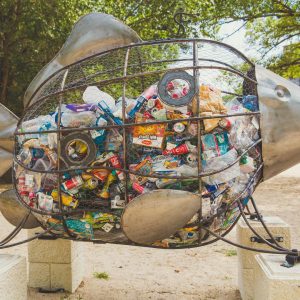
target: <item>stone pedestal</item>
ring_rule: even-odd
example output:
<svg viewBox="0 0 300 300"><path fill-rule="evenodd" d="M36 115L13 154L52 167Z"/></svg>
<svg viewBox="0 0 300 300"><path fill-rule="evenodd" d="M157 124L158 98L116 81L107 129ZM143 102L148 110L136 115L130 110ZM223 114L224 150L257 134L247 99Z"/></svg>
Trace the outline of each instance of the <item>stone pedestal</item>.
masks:
<svg viewBox="0 0 300 300"><path fill-rule="evenodd" d="M238 247L238 284L241 295L243 300L250 300L255 299L254 296L254 266L256 263L255 258L256 252L240 249ZM291 245L290 232L290 228L288 224L278 217L264 217L264 220L274 237L282 237L283 241L278 243L282 246L290 249ZM273 249L267 245L251 241L251 237L255 236L244 221L245 220L240 220L237 225L237 243L250 247L254 248L265 249ZM264 238L269 238L263 227L259 221L248 220L249 222L258 233Z"/></svg>
<svg viewBox="0 0 300 300"><path fill-rule="evenodd" d="M285 268L280 265L285 261L285 255L267 254L260 254L255 256L256 264L255 262L254 300L293 300L300 299L300 264L296 264L293 268Z"/></svg>
<svg viewBox="0 0 300 300"><path fill-rule="evenodd" d="M51 240L43 240L42 239L31 241L28 245L29 281L28 283L29 287L51 289L62 288L67 291L74 292L82 281L85 274L84 272L85 268L84 261L85 254L84 251L85 243L61 239Z"/></svg>
<svg viewBox="0 0 300 300"><path fill-rule="evenodd" d="M24 257L13 255L4 254L0 254L0 300L27 300L27 277L26 262L26 258Z"/></svg>

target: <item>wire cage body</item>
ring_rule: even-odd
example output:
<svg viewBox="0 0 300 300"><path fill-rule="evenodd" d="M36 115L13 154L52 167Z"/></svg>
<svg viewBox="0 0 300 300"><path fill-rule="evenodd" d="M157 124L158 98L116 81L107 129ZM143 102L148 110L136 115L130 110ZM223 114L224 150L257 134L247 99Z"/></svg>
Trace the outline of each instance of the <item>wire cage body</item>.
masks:
<svg viewBox="0 0 300 300"><path fill-rule="evenodd" d="M138 244L152 247L173 248L196 247L212 243L228 233L240 217L255 188L262 178L263 165L262 161L258 95L254 64L236 49L218 42L201 39L175 39L140 43L114 49L91 56L59 70L37 89L24 115L20 120L15 133L14 183L20 202L32 211L43 227L56 236L69 239L128 244L137 244L127 235L122 218L123 211L142 196L156 190L179 191L197 196L197 203L189 213L187 207L174 199L170 204L170 211L164 211L163 217L167 222L173 218L174 207L187 214L186 224L159 240L153 240Z"/></svg>

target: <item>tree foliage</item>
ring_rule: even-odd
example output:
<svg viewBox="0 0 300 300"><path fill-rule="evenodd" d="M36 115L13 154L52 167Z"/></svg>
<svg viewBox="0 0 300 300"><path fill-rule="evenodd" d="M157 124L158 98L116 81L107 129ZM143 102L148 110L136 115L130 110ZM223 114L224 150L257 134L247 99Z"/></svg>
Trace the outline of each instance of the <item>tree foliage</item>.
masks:
<svg viewBox="0 0 300 300"><path fill-rule="evenodd" d="M221 25L238 21L242 21L242 27L246 28L249 44L259 47L264 63L278 73L289 78L300 77L300 44L299 40L300 28L300 9L299 0L229 0L225 2L221 0L170 0L166 1L158 0L53 0L49 1L33 0L0 0L0 101L19 115L22 111L22 99L27 86L41 68L52 59L67 38L74 23L80 16L93 11L104 12L115 16L138 32L143 40L175 37L179 26L173 20L174 12L182 11L189 13L196 13L197 17L191 17L191 23L186 22L186 36L201 36L216 37ZM279 49L284 45L284 52Z"/></svg>
<svg viewBox="0 0 300 300"><path fill-rule="evenodd" d="M245 27L248 42L260 52L259 60L271 69L285 77L290 78L300 78L300 4L299 0L240 0L242 1L229 0L225 2L221 0L212 0L209 8L201 4L197 11L200 16L198 20L200 27L206 26L207 30L217 29L223 24L232 23L238 21L243 22L240 28Z"/></svg>
<svg viewBox="0 0 300 300"><path fill-rule="evenodd" d="M40 69L53 58L55 54L62 45L69 34L73 25L80 15L89 11L89 7L85 1L71 0L53 0L49 1L35 0L2 0L0 3L0 67L1 73L0 82L1 88L0 101L19 115L22 111L22 98L25 91L30 82Z"/></svg>

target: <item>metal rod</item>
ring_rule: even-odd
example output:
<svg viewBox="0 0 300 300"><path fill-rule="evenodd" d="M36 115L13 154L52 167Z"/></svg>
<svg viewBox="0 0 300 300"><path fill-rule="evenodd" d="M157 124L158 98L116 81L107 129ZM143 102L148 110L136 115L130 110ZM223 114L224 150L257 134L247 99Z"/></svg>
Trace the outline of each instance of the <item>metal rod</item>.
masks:
<svg viewBox="0 0 300 300"><path fill-rule="evenodd" d="M271 243L261 236L253 227L249 222L245 215L245 214L241 205L241 204L240 200L238 203L240 211L244 220L246 224L253 233L258 237L266 244L272 248L276 249L277 250L290 250L285 248L281 247L279 247Z"/></svg>
<svg viewBox="0 0 300 300"><path fill-rule="evenodd" d="M225 167L219 170L203 173L193 176L192 175L188 176L167 176L166 174L162 175L154 174L144 174L127 169L104 166L94 166L78 167L77 165L76 170L91 170L104 169L112 171L115 170L119 170L123 172L135 175L152 178L157 178L180 179L196 179L198 178L210 176L226 170L233 166L235 164L239 162L240 158L246 154L253 148L262 142L262 140L260 139L251 145L231 163L229 164ZM47 173L57 174L74 171L75 169L73 168L58 170L32 170L21 162L16 158L13 161L22 167L27 170L31 170L29 171L39 173L44 173L49 174Z"/></svg>
<svg viewBox="0 0 300 300"><path fill-rule="evenodd" d="M201 155L202 157L201 148L201 120L197 120L197 164L198 174L202 174L202 160ZM199 119L200 115L200 105L201 105L200 101L199 80L200 82L199 74L199 70L194 68L193 72L195 88L196 92L193 100L194 102L196 98L196 115ZM202 239L202 230L200 225L202 218L202 187L201 176L198 180L199 205L198 216L198 244L201 245ZM197 68L199 62L198 57L198 45L196 41L194 41L193 44L193 66Z"/></svg>
<svg viewBox="0 0 300 300"><path fill-rule="evenodd" d="M211 230L205 227L202 228L207 231L212 235L227 243L237 247L243 249L251 251L264 253L277 254L283 254L296 256L299 254L291 251L275 251L263 249L249 247L241 245L237 243L233 242L228 239L217 234Z"/></svg>
<svg viewBox="0 0 300 300"><path fill-rule="evenodd" d="M254 197L250 197L250 200L257 215L258 220L260 221L263 226L265 230L276 246L281 247L276 240L268 228L260 214L257 207L255 202L253 198Z"/></svg>
<svg viewBox="0 0 300 300"><path fill-rule="evenodd" d="M25 108L25 110L30 107L32 101L36 95L44 85L48 81L62 71L82 62L86 61L92 58L97 56L104 55L113 51L121 49L140 47L149 45L150 46L159 44L190 43L194 41L205 44L210 44L217 45L239 56L247 63L252 66L255 64L249 60L243 53L231 46L218 41L216 41L205 39L195 38L193 39L171 39L154 41L150 41L142 42L125 46L118 47L105 51L97 53L83 59L77 61L65 67L60 69L55 72L48 78L42 82L32 95Z"/></svg>
<svg viewBox="0 0 300 300"><path fill-rule="evenodd" d="M26 243L39 238L40 237L49 232L53 229L53 226L50 227L46 230L32 237L15 243L7 245L0 246L0 250L16 246Z"/></svg>
<svg viewBox="0 0 300 300"><path fill-rule="evenodd" d="M141 61L139 48L137 48L138 54L139 63L134 64L134 63L130 64L129 67L134 67L139 66L141 71L143 70L142 65L150 65L168 63L182 62L185 61L189 62L193 62L193 58L181 59L166 59L157 61L149 61L143 62ZM108 69L104 71L95 72L94 74L88 76L84 76L84 81L86 81L94 78L100 75L109 74L115 71L122 70L123 67L116 67L118 68ZM239 72L239 70L235 68L231 65L218 60L210 59L206 58L204 59L198 58L198 61L211 62L220 64L229 67L229 68ZM74 84L82 82L83 79L80 79L72 83ZM145 87L143 84L142 89L143 91Z"/></svg>
<svg viewBox="0 0 300 300"><path fill-rule="evenodd" d="M28 219L31 212L29 210L29 212L21 221L14 229L9 235L0 241L0 246L2 246L6 244L11 241L14 237L16 237L21 230Z"/></svg>
<svg viewBox="0 0 300 300"><path fill-rule="evenodd" d="M127 140L126 127L123 127L122 131L123 135L123 163L126 170L127 168L127 155L128 157L127 148ZM122 119L124 125L126 122L126 80L123 81L122 101ZM127 71L128 63L130 52L130 48L128 48L126 52L124 67L123 74L125 76L127 75ZM128 181L129 177L127 172L125 172L125 202L127 203L129 202L128 197Z"/></svg>
<svg viewBox="0 0 300 300"><path fill-rule="evenodd" d="M58 197L59 211L62 212L62 206L61 187L62 182L61 179L61 174L60 170L61 170L60 166L61 148L61 132L58 132L57 135L57 163L58 179L57 189L58 193ZM61 126L61 108L63 100L61 96L59 100L58 114L58 118L57 125L59 129ZM76 237L69 230L69 229L66 223L65 216L62 216L62 222L64 230L70 237ZM65 74L61 85L61 89L64 90L64 87L66 79L68 74L68 69Z"/></svg>
<svg viewBox="0 0 300 300"><path fill-rule="evenodd" d="M101 126L87 127L83 127L61 128L56 129L58 130L36 131L29 131L15 132L15 135L20 136L18 135L35 134L44 134L61 132L65 133L69 132L84 131L99 130L104 129L121 128L126 127L145 126L149 126L155 124L171 124L184 121L185 122L190 122L202 120L206 120L220 118L236 117L243 116L251 116L260 115L260 112L250 112L248 113L223 114L217 114L212 116L208 116L190 117L188 119L184 119L160 120L155 120L147 122L142 122L137 124L135 123L125 123L121 125L117 125L117 124Z"/></svg>
<svg viewBox="0 0 300 300"><path fill-rule="evenodd" d="M185 70L203 69L207 69L218 70L227 71L244 78L245 79L255 84L257 84L257 82L243 73L230 68L218 66L213 66L209 65L211 66L199 66L193 67L195 66L184 67L168 68L168 71ZM95 85L99 86L104 85L121 82L124 80L133 79L135 78L148 76L165 73L166 70L157 70L155 71L151 71L139 73L137 73L133 75L127 75L125 78L124 76L113 78L115 79L109 79L96 82L92 83ZM71 86L63 91L58 91L47 95L40 98L39 101L45 100L46 99L55 95L59 95L68 91L83 89L89 86L90 85L85 83L85 84L75 86Z"/></svg>

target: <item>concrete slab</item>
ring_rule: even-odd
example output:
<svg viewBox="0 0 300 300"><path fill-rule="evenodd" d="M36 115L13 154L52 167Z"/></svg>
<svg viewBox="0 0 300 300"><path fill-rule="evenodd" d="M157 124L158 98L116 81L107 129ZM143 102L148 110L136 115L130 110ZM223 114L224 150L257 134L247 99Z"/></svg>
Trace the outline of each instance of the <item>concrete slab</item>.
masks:
<svg viewBox="0 0 300 300"><path fill-rule="evenodd" d="M25 257L18 256L16 255L0 254L0 295L1 300L23 300L27 299L27 278L26 261Z"/></svg>
<svg viewBox="0 0 300 300"><path fill-rule="evenodd" d="M254 271L255 275L254 286L254 300L283 300L300 299L300 263L291 268L286 268L281 266L285 259L285 255L264 254L260 254L255 256L256 263Z"/></svg>

